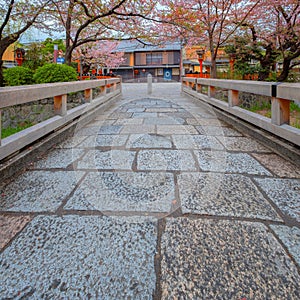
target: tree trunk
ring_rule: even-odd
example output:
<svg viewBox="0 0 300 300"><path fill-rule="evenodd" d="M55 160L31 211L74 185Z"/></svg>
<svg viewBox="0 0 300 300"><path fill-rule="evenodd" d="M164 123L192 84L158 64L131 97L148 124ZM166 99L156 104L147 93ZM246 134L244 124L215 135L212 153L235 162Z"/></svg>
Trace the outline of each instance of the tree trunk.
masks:
<svg viewBox="0 0 300 300"><path fill-rule="evenodd" d="M2 58L7 48L17 40L17 38L15 39L12 38L14 37L9 36L5 38L1 40L0 41L0 85L1 87L4 86L3 69L3 62Z"/></svg>
<svg viewBox="0 0 300 300"><path fill-rule="evenodd" d="M213 78L217 78L217 74L216 59L216 54L218 50L219 49L214 47L213 38L212 34L209 34L209 46L211 54L211 72L210 77Z"/></svg>
<svg viewBox="0 0 300 300"><path fill-rule="evenodd" d="M216 58L215 60L214 56L212 56L211 61L211 72L210 77L213 78L217 78L217 73Z"/></svg>
<svg viewBox="0 0 300 300"><path fill-rule="evenodd" d="M1 58L0 60L0 87L3 87L4 85L3 70L2 66L3 68L3 62Z"/></svg>
<svg viewBox="0 0 300 300"><path fill-rule="evenodd" d="M283 68L280 74L277 78L277 81L282 81L286 80L289 74L289 72L291 60L290 58L284 58L283 64Z"/></svg>
<svg viewBox="0 0 300 300"><path fill-rule="evenodd" d="M72 15L75 5L74 0L70 0L68 8L68 13L65 27L66 33L66 44L65 61L67 65L70 65L71 63L72 55L73 47L72 49L71 32Z"/></svg>
<svg viewBox="0 0 300 300"><path fill-rule="evenodd" d="M271 68L273 65L275 61L276 56L272 48L272 44L269 44L266 48L266 52L264 56L260 59L261 70L259 71L258 80L261 81L265 81L269 76Z"/></svg>
<svg viewBox="0 0 300 300"><path fill-rule="evenodd" d="M261 65L263 69L259 71L258 77L258 81L265 81L269 76L270 70L270 66L266 65L268 64L261 63Z"/></svg>
<svg viewBox="0 0 300 300"><path fill-rule="evenodd" d="M65 57L65 62L67 65L71 65L72 57L72 52L73 48L69 46L70 47L66 48Z"/></svg>

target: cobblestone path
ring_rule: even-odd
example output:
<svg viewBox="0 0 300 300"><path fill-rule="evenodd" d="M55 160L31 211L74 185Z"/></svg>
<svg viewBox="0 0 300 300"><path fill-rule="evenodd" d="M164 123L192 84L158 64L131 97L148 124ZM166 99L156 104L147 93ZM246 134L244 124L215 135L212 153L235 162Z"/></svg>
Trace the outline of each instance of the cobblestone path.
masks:
<svg viewBox="0 0 300 300"><path fill-rule="evenodd" d="M147 95L147 85L124 85L122 98L68 140L58 145L46 156L35 160L26 172L1 187L0 202L0 299L236 299L300 299L300 170L259 143L217 119L213 111L194 100L180 95L180 84L154 84L152 96Z"/></svg>

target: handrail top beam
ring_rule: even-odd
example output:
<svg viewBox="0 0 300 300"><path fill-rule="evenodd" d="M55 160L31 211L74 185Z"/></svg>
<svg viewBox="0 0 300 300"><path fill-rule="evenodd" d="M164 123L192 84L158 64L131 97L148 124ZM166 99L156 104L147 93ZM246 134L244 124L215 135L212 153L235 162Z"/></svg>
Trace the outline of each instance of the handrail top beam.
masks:
<svg viewBox="0 0 300 300"><path fill-rule="evenodd" d="M294 83L272 82L268 82L245 80L235 80L213 79L197 78L195 83L199 84L216 87L223 88L229 90L234 90L242 92L246 92L261 95L280 98L292 101L300 101L300 83ZM189 77L184 77L182 81L188 82L192 82Z"/></svg>
<svg viewBox="0 0 300 300"><path fill-rule="evenodd" d="M38 100L80 91L93 88L104 86L111 80L109 79L102 79L98 80L91 80L71 82L63 82L55 83L39 84L23 86L9 87L0 88L0 109L6 107L31 102Z"/></svg>

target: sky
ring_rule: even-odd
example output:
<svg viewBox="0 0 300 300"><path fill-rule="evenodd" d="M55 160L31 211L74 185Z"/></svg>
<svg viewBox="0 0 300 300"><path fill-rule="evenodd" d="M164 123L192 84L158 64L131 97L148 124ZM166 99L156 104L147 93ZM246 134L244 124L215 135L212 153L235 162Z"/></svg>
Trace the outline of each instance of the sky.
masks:
<svg viewBox="0 0 300 300"><path fill-rule="evenodd" d="M52 35L51 37L49 33L45 33L35 28L32 27L24 33L22 35L20 38L20 43L24 44L34 42L40 42L45 40L49 37L53 39L64 39L65 37L64 33L60 32L56 33L52 33Z"/></svg>

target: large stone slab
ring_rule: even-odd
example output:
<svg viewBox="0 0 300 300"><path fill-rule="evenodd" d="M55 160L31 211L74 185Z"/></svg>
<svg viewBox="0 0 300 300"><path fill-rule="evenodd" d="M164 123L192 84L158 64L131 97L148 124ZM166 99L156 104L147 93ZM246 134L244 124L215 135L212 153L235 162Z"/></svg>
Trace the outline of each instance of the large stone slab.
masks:
<svg viewBox="0 0 300 300"><path fill-rule="evenodd" d="M246 137L219 137L220 142L224 145L226 149L230 151L249 152L270 152L270 150L259 143L253 139Z"/></svg>
<svg viewBox="0 0 300 300"><path fill-rule="evenodd" d="M157 125L157 133L160 134L164 135L167 134L198 134L198 133L194 126L188 125Z"/></svg>
<svg viewBox="0 0 300 300"><path fill-rule="evenodd" d="M90 136L88 137L76 147L80 148L86 148L105 147L119 147L124 146L128 138L128 135L98 135L94 136Z"/></svg>
<svg viewBox="0 0 300 300"><path fill-rule="evenodd" d="M133 114L133 118L143 118L141 119L150 118L154 118L158 117L158 114L154 112L137 112Z"/></svg>
<svg viewBox="0 0 300 300"><path fill-rule="evenodd" d="M156 107L154 108L147 108L146 111L147 113L151 112L164 113L173 113L178 112L178 109L176 108L166 108Z"/></svg>
<svg viewBox="0 0 300 300"><path fill-rule="evenodd" d="M157 236L156 221L149 218L136 217L122 218L90 216L69 216L64 217L50 216L37 216L20 235L0 256L0 299L7 299L151 299L155 289L155 282L154 257L156 249L156 240Z"/></svg>
<svg viewBox="0 0 300 300"><path fill-rule="evenodd" d="M114 134L118 134L120 131L122 127L121 125L104 125L100 126L91 126L82 128L80 131L76 132L76 135L81 136L86 136L97 135L97 134L101 135Z"/></svg>
<svg viewBox="0 0 300 300"><path fill-rule="evenodd" d="M133 119L119 119L114 122L114 125L142 125L144 121L144 119L140 119L137 118Z"/></svg>
<svg viewBox="0 0 300 300"><path fill-rule="evenodd" d="M125 125L122 127L121 134L155 134L156 132L155 125L147 125L144 124L140 125Z"/></svg>
<svg viewBox="0 0 300 300"><path fill-rule="evenodd" d="M27 224L27 223L31 221L31 216L27 215L20 216L0 215L0 250L8 244L12 238L14 238L16 234L24 228Z"/></svg>
<svg viewBox="0 0 300 300"><path fill-rule="evenodd" d="M72 164L77 160L84 154L84 150L80 149L73 148L71 149L57 149L52 151L44 158L39 160L34 163L34 167L39 169L48 168L65 168Z"/></svg>
<svg viewBox="0 0 300 300"><path fill-rule="evenodd" d="M282 247L264 225L256 223L214 220L190 220L186 218L167 219L165 231L162 236L161 249L162 260L161 265L161 281L162 299L296 299L300 298L300 277L297 269Z"/></svg>
<svg viewBox="0 0 300 300"><path fill-rule="evenodd" d="M104 151L98 150L91 150L78 162L77 169L90 169L105 170L109 169L118 170L131 170L133 162L135 157L135 151L117 150Z"/></svg>
<svg viewBox="0 0 300 300"><path fill-rule="evenodd" d="M137 166L138 170L150 170L185 171L196 171L197 169L196 163L191 152L187 150L141 150L138 154L137 162Z"/></svg>
<svg viewBox="0 0 300 300"><path fill-rule="evenodd" d="M300 167L298 167L294 164L290 162L275 154L274 154L253 153L252 155L263 165L265 166L277 176L281 177L296 178L300 178Z"/></svg>
<svg viewBox="0 0 300 300"><path fill-rule="evenodd" d="M64 209L111 211L131 211L154 212L170 212L172 203L175 198L175 194L174 179L172 174L164 173L120 172L97 172L93 173L89 173L69 200Z"/></svg>
<svg viewBox="0 0 300 300"><path fill-rule="evenodd" d="M232 153L221 151L214 151L200 150L195 152L199 162L200 168L205 171L220 172L239 173L252 174L263 175L267 175L271 176L272 174L247 153Z"/></svg>
<svg viewBox="0 0 300 300"><path fill-rule="evenodd" d="M107 115L105 119L107 120L108 119L115 119L115 120L131 118L133 114L129 112L124 111L123 112L121 108L118 110L116 110L111 113L108 115Z"/></svg>
<svg viewBox="0 0 300 300"><path fill-rule="evenodd" d="M238 131L232 128L225 127L221 126L205 125L201 125L203 126L196 126L196 128L200 134L212 136L242 136L242 134Z"/></svg>
<svg viewBox="0 0 300 300"><path fill-rule="evenodd" d="M221 126L219 127L226 126L224 127L229 126L224 122L216 118L212 118L211 114L210 116L209 114L209 119L208 117L204 118L200 116L198 117L196 114L195 118L188 118L187 120L187 124L197 126L195 125L202 126L200 125L209 126Z"/></svg>
<svg viewBox="0 0 300 300"><path fill-rule="evenodd" d="M282 225L270 225L270 226L279 237L280 239L285 245L290 253L298 264L299 268L300 266L300 230L299 228L294 226L290 227Z"/></svg>
<svg viewBox="0 0 300 300"><path fill-rule="evenodd" d="M172 148L172 143L170 137L152 134L132 134L129 139L126 145L126 148Z"/></svg>
<svg viewBox="0 0 300 300"><path fill-rule="evenodd" d="M177 117L165 116L160 116L162 117L154 118L148 118L144 119L144 124L151 125L181 125L185 123L185 120L181 118Z"/></svg>
<svg viewBox="0 0 300 300"><path fill-rule="evenodd" d="M84 172L66 171L58 171L54 172L48 171L28 171L18 177L9 184L1 189L0 208L1 211L12 211L35 212L54 211L61 205L64 200L74 189L76 185L83 176Z"/></svg>
<svg viewBox="0 0 300 300"><path fill-rule="evenodd" d="M212 136L198 135L173 135L172 137L174 144L177 149L205 149L220 150L224 149L224 147L216 138Z"/></svg>
<svg viewBox="0 0 300 300"><path fill-rule="evenodd" d="M288 179L258 178L254 180L259 184L259 185L266 193L271 200L280 208L282 212L300 222L300 180L296 179Z"/></svg>
<svg viewBox="0 0 300 300"><path fill-rule="evenodd" d="M58 148L62 149L75 148L77 146L87 138L86 136L72 136L63 142L56 145L55 147Z"/></svg>
<svg viewBox="0 0 300 300"><path fill-rule="evenodd" d="M249 178L242 175L232 174L202 173L183 173L178 176L179 193L182 206L182 212L206 215L229 216L252 218L259 219L281 221L278 215L269 202L268 202Z"/></svg>

